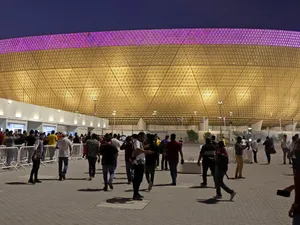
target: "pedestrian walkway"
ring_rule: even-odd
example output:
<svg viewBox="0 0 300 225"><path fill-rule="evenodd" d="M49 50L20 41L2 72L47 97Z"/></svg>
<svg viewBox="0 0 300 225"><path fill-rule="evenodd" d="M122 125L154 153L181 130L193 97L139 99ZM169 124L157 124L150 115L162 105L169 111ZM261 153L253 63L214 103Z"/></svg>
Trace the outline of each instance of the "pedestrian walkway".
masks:
<svg viewBox="0 0 300 225"><path fill-rule="evenodd" d="M237 192L234 202L229 202L229 196L224 191L222 200L216 201L211 199L215 192L212 179L208 177L208 188L200 188L199 184L203 181L200 175L178 174L178 186L174 187L169 186L171 179L168 171L156 171L155 184L150 194L146 191L147 185L146 180L143 181L141 194L145 195L145 201L139 202L131 202L132 186L127 184L123 156L119 155L119 162L113 191L103 192L103 181L99 163L95 179L87 182L88 174L88 164L86 160L81 160L70 163L66 181L58 181L58 171L57 164L52 164L41 168L39 174L43 183L34 185L27 184L30 171L12 171L0 173L0 225L29 225L33 224L62 225L94 225L98 224L127 225L139 224L144 225L163 225L195 224L216 225L220 224L239 225L282 225L291 224L291 220L288 216L288 211L294 198L284 198L276 195L276 191L293 183L290 165L281 165L282 154L279 150L271 165L246 164L244 170L245 180L224 179L227 184ZM186 145L183 150L187 157L198 157L199 145ZM230 164L228 174L230 178L234 175L235 164ZM259 162L265 163L263 151L259 155Z"/></svg>

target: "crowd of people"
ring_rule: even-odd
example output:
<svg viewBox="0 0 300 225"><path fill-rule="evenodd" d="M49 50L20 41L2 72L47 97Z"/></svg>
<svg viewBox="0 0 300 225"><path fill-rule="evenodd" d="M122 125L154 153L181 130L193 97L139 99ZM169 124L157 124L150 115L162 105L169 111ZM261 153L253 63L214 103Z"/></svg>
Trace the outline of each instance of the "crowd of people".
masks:
<svg viewBox="0 0 300 225"><path fill-rule="evenodd" d="M68 135L64 132L53 132L46 134L31 130L28 135L25 131L21 134L6 130L5 132L0 132L0 144L9 147L24 144L28 146L34 146L33 151L29 159L32 163L32 169L30 174L29 183L35 184L41 182L38 178L38 173L41 161L44 156L44 145L53 146L53 151L50 157L53 157L56 150L58 151L58 178L60 181L65 180L68 168L68 162L73 150L73 143L84 143L83 157L87 159L89 166L89 180L92 180L95 176L97 162L101 162L103 173L104 186L103 190L108 192L108 188L113 189L113 182L117 164L119 152L124 151L124 155L127 179L129 185L133 184L133 200L142 200L143 196L139 193L139 189L145 175L149 190L150 192L155 181L155 172L160 165L161 170L170 170L171 180L171 185L177 186L177 167L179 163L183 164L184 160L182 148L183 145L182 140L176 142L176 134L168 135L162 140L155 134L146 134L142 132L127 137L116 134L107 134L103 136L89 133L85 135ZM229 194L231 201L237 193L224 183L223 179L227 174L229 158L224 141L216 142L215 135L210 138L206 138L205 143L201 148L198 160L198 165L202 165L202 186L207 186L207 173L209 168L212 172L214 184L216 191L215 199L222 198L221 188ZM294 184L284 190L295 190L295 201L288 214L296 221L300 215L300 141L298 133L292 137L292 141L290 143L285 134L280 144L283 154L283 164L289 163L293 165L294 180ZM244 151L253 153L253 157L254 163L258 163L257 159L257 155L259 147L260 139L248 141L241 137L237 137L234 147L236 163L235 179L246 179L243 175ZM267 137L263 144L267 160L267 164L271 164L271 155L276 153L274 139Z"/></svg>

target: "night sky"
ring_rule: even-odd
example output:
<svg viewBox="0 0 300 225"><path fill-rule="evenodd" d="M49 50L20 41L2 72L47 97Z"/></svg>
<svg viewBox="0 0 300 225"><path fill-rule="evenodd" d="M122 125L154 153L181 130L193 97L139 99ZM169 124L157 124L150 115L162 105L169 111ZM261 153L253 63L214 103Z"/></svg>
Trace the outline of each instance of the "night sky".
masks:
<svg viewBox="0 0 300 225"><path fill-rule="evenodd" d="M139 29L170 28L257 28L272 29L293 30L300 31L300 0L294 0L195 0L84 0L0 0L0 39L13 37L30 36L45 34L66 33L92 31L120 30Z"/></svg>

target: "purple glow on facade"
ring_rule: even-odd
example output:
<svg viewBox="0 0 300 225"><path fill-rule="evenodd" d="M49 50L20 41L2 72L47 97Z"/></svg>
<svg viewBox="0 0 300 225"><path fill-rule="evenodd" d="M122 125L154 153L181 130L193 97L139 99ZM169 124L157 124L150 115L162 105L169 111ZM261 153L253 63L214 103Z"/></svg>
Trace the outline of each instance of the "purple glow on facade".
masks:
<svg viewBox="0 0 300 225"><path fill-rule="evenodd" d="M260 45L269 46L300 47L300 32L275 30L241 29L168 29L164 30L145 30L123 31L94 32L86 33L63 34L38 36L20 38L16 38L0 40L0 54L32 51L77 48L84 48L112 46L139 46L162 45L208 45L212 44L233 45Z"/></svg>

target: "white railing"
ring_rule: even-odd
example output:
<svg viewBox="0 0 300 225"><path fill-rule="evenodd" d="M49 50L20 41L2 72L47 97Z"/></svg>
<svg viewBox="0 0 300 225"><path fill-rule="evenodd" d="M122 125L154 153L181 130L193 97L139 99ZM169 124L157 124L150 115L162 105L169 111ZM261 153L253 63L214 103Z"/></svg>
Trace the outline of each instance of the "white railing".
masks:
<svg viewBox="0 0 300 225"><path fill-rule="evenodd" d="M32 165L32 159L33 153L36 147L37 146L26 146L22 145L20 146L8 147L4 146L0 146L0 168L4 169L8 169L12 168L18 171L20 167L26 170L26 169ZM56 146L50 145L45 145L44 150L42 155L41 164L45 166L48 163L57 163L58 159L58 149L56 149ZM72 144L72 150L70 158L70 162L77 160L82 159L84 146L83 144Z"/></svg>

